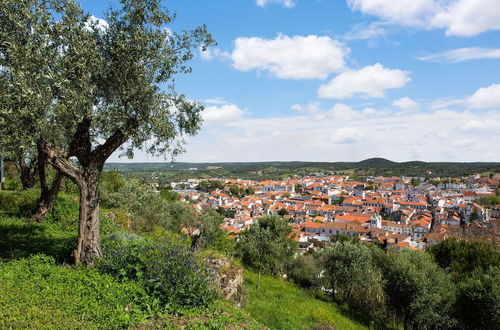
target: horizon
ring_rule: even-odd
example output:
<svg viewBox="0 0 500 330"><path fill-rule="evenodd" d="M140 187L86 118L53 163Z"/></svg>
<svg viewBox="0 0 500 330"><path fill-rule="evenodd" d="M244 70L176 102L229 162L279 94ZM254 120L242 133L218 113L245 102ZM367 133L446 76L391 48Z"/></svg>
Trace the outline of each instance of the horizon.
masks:
<svg viewBox="0 0 500 330"><path fill-rule="evenodd" d="M242 164L251 163L249 164L258 163L359 163L372 160L382 160L391 162L397 164L414 162L427 163L485 163L500 164L500 161L494 162L496 161L456 161L452 162L440 161L425 161L419 160L397 161L393 161L389 159L377 157L369 158L357 161L312 161L290 160L259 161L235 161L213 162L199 162L177 161L170 162L166 161L163 162L159 161L150 161L152 162L144 161L116 162L107 162L104 164L170 164L174 163L179 164L231 164L233 163Z"/></svg>

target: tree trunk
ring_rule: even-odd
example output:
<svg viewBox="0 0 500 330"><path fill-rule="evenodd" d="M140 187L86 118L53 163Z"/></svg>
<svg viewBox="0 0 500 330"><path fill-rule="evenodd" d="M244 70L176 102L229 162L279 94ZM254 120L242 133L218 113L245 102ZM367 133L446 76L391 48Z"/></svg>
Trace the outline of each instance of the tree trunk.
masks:
<svg viewBox="0 0 500 330"><path fill-rule="evenodd" d="M262 265L259 265L258 278L257 290L258 288L259 290L261 283L261 277L262 269Z"/></svg>
<svg viewBox="0 0 500 330"><path fill-rule="evenodd" d="M201 232L197 231L199 232L192 235L191 236L191 248L194 250L198 250L198 249L200 245Z"/></svg>
<svg viewBox="0 0 500 330"><path fill-rule="evenodd" d="M92 167L83 169L82 179L79 183L80 193L80 208L79 231L76 248L73 253L75 260L75 264L81 263L89 264L93 264L96 259L102 256L99 235L99 184L100 170Z"/></svg>
<svg viewBox="0 0 500 330"><path fill-rule="evenodd" d="M52 210L56 199L59 192L61 188L64 177L63 174L58 171L50 189L45 185L41 184L41 194L37 204L35 208L31 213L30 217L36 221L39 222ZM40 182L42 182L42 178L40 178Z"/></svg>
<svg viewBox="0 0 500 330"><path fill-rule="evenodd" d="M21 150L18 155L18 160L16 166L18 170L23 189L28 189L33 188L36 182L37 170L35 163L37 162L34 160L31 161L30 165L27 164L24 157L25 157L24 153Z"/></svg>

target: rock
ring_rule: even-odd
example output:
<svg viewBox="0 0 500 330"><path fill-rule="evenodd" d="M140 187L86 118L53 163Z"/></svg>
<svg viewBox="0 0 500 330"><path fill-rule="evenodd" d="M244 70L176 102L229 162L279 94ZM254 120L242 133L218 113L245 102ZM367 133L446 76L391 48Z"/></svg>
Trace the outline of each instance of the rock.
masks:
<svg viewBox="0 0 500 330"><path fill-rule="evenodd" d="M234 266L231 263L227 258L221 257L213 258L215 257L210 257L205 259L208 265L213 269L215 269L215 284L220 295L225 299L234 301L237 308L240 308L242 303L243 289L244 278L243 275L243 268Z"/></svg>

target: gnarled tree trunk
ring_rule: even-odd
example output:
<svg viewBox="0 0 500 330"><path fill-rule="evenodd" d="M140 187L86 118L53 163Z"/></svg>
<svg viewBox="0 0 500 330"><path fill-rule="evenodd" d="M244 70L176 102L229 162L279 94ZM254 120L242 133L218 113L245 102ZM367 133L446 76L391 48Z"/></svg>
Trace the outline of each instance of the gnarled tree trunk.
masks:
<svg viewBox="0 0 500 330"><path fill-rule="evenodd" d="M39 198L37 204L29 216L36 221L39 222L51 211L53 207L58 194L61 188L64 177L60 171L57 171L56 176L53 181L50 188L47 183L46 175L47 157L43 151L40 145L38 147L38 170L40 186L41 190Z"/></svg>
<svg viewBox="0 0 500 330"><path fill-rule="evenodd" d="M46 187L41 189L41 194L36 206L34 210L31 212L30 217L36 221L39 222L52 210L56 199L59 192L61 188L64 177L62 173L57 172L56 176L50 188Z"/></svg>
<svg viewBox="0 0 500 330"><path fill-rule="evenodd" d="M18 158L16 163L16 167L19 173L23 189L28 189L33 188L36 182L37 171L36 160L32 160L28 166L25 159L25 154L21 148L18 154Z"/></svg>
<svg viewBox="0 0 500 330"><path fill-rule="evenodd" d="M90 129L91 118L84 118L78 126L67 152L59 148L54 147L43 141L40 142L40 148L46 156L48 161L51 165L70 179L80 188L80 205L79 230L76 247L73 254L76 263L93 264L102 254L100 245L99 200L99 181L106 159L126 141L128 137L124 132L137 129L138 124L135 118L130 118L123 127L118 129L102 144L92 149ZM75 167L68 159L72 156L76 157L81 167Z"/></svg>
<svg viewBox="0 0 500 330"><path fill-rule="evenodd" d="M79 232L76 249L74 251L74 257L77 262L82 262L87 264L91 264L102 255L100 244L100 239L99 232L100 228L99 213L99 186L100 170L92 168L88 169L84 169L82 179L79 183L80 193L80 211Z"/></svg>

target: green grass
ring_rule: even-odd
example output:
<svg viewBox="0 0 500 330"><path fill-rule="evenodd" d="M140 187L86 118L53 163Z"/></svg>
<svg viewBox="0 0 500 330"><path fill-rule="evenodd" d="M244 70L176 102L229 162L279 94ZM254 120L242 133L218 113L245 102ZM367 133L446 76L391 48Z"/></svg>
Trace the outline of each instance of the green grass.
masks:
<svg viewBox="0 0 500 330"><path fill-rule="evenodd" d="M220 300L206 308L195 308L178 311L176 314L166 314L151 320L140 328L148 329L262 329L266 327L253 319L245 312L234 307L234 303Z"/></svg>
<svg viewBox="0 0 500 330"><path fill-rule="evenodd" d="M67 265L72 261L70 255L76 240L76 222L73 229L70 221L58 222L54 219L36 223L22 216L9 214L0 214L0 329L38 328L45 329L114 329L136 327L144 328L195 329L219 329L234 328L257 329L263 327L241 310L235 308L232 302L219 300L205 308L195 308L178 310L172 314L162 313L154 297L149 296L139 283L129 281L120 282L114 277L84 267L74 268ZM60 215L65 216L61 209Z"/></svg>
<svg viewBox="0 0 500 330"><path fill-rule="evenodd" d="M36 223L26 218L0 214L0 261L8 261L30 256L36 254L43 254L54 257L57 261L69 263L72 260L70 255L76 241L76 228L72 231L68 231L60 224L47 221L40 223Z"/></svg>
<svg viewBox="0 0 500 330"><path fill-rule="evenodd" d="M331 302L318 298L312 293L284 280L267 276L262 276L261 281L261 288L257 290L257 285L258 275L254 272L249 270L245 270L245 289L247 294L247 298L244 305L244 310L251 316L264 325L272 329L366 329L367 327L360 323L349 318L349 312Z"/></svg>
<svg viewBox="0 0 500 330"><path fill-rule="evenodd" d="M134 282L118 282L114 277L101 274L94 270L85 268L75 269L56 264L53 258L43 255L38 255L6 263L0 263L0 328L84 329L101 329L122 328L143 322L148 315L147 310L148 298L143 288Z"/></svg>

